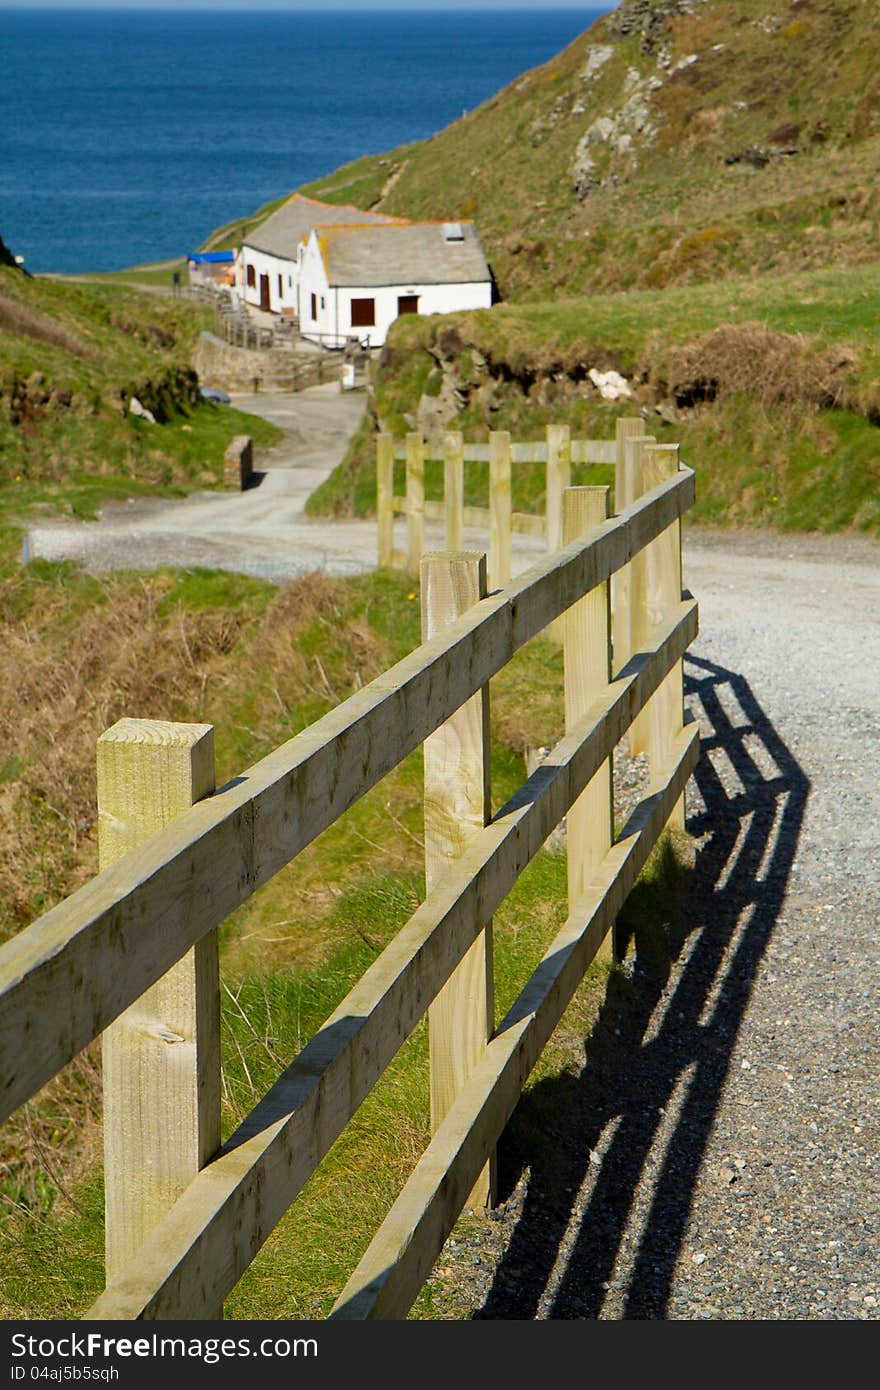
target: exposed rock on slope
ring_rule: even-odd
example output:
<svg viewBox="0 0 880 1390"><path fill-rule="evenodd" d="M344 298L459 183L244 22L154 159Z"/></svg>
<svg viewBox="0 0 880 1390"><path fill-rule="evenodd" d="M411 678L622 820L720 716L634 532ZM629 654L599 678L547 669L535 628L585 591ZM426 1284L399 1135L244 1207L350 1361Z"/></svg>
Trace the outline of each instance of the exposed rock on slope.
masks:
<svg viewBox="0 0 880 1390"><path fill-rule="evenodd" d="M521 298L690 282L734 274L856 263L877 257L876 224L880 208L875 172L880 154L880 13L873 4L839 0L627 0L554 59L529 73L433 138L356 166L309 186L316 195L345 202L355 181L377 187L375 208L414 217L475 216L504 297Z"/></svg>

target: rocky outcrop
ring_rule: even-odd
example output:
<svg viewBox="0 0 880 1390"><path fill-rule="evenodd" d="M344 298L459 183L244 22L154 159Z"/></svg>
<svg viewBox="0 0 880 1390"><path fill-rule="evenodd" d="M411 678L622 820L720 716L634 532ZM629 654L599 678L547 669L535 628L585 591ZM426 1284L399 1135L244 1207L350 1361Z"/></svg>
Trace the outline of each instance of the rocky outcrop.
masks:
<svg viewBox="0 0 880 1390"><path fill-rule="evenodd" d="M632 173L638 168L640 152L654 142L661 123L660 115L651 105L651 94L662 86L662 80L654 74L646 78L634 67L627 72L624 87L624 102L617 111L604 114L593 121L577 145L572 170L572 183L578 198L582 201L591 189L607 182L616 183L624 173Z"/></svg>
<svg viewBox="0 0 880 1390"><path fill-rule="evenodd" d="M625 0L607 19L609 32L622 39L638 34L641 38L642 52L647 55L656 53L664 36L669 18L681 15L692 14L706 4L708 0Z"/></svg>

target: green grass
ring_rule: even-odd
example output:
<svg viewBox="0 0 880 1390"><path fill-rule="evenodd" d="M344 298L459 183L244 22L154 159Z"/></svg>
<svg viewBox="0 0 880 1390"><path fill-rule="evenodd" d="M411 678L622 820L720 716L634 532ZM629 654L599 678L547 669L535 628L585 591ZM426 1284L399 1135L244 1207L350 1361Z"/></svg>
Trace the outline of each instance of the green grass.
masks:
<svg viewBox="0 0 880 1390"><path fill-rule="evenodd" d="M0 551L19 550L22 530L35 515L48 510L82 520L95 519L102 504L140 496L180 497L196 488L215 488L223 486L225 448L235 435L250 434L258 447L269 447L281 438L281 431L261 418L224 406L203 402L175 412L164 424L151 426L130 416L49 420L36 438L0 422ZM87 469L92 460L99 466L94 472Z"/></svg>
<svg viewBox="0 0 880 1390"><path fill-rule="evenodd" d="M521 78L429 139L354 162L307 186L314 196L372 205L392 172L398 175L375 206L382 211L412 218L474 217L502 292L507 299L524 300L643 287L705 283L744 274L859 263L875 259L879 201L875 177L880 89L871 56L876 46L876 20L870 6L815 8L791 24L789 0L735 0L707 5L658 25L649 50L636 35L620 39L612 13L550 61ZM615 119L630 142L600 141L592 146L597 184L579 191L575 174L579 142L599 117ZM795 145L798 155L772 157L764 169L724 162L752 145L774 152ZM590 43L611 44L610 59L590 78L583 72ZM643 97L647 119L626 112L634 84ZM695 53L699 61L676 75L674 64Z"/></svg>
<svg viewBox="0 0 880 1390"><path fill-rule="evenodd" d="M173 291L175 272L180 276L179 283L185 285L188 279L187 260L184 256L161 264L151 264L129 267L119 271L86 273L76 278L88 283L126 286L130 286L136 289L145 286Z"/></svg>

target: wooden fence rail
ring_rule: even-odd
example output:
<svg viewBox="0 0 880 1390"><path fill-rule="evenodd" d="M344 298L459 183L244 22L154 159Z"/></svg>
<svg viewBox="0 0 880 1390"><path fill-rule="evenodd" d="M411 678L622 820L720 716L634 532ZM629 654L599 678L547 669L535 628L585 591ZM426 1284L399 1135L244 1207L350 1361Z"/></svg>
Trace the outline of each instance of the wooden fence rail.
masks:
<svg viewBox="0 0 880 1390"><path fill-rule="evenodd" d="M124 719L99 742L101 874L0 949L0 1119L29 1098L88 1042L105 1032L107 1135L107 1285L90 1318L216 1318L227 1295L422 1016L429 1012L433 1139L336 1305L334 1318L402 1316L410 1306L464 1203L491 1200L494 1144L533 1065L666 823L674 818L697 755L697 733L682 720L681 660L697 629L696 603L680 591L679 518L693 500L693 476L670 451L656 450L643 470L654 486L608 519L606 489L563 490L564 547L498 592L486 596L485 559L460 553L422 557L423 645L340 706L215 792L210 728ZM229 1139L218 1148L217 928L223 919L424 741L427 898ZM565 614L566 736L500 812L489 818L486 685L524 643ZM569 815L569 919L493 1036L491 917L556 824ZM651 779L648 794L615 839L610 816L611 759L616 744L643 710ZM610 580L642 556L644 608L627 624L635 643L624 666L612 661L608 614Z"/></svg>

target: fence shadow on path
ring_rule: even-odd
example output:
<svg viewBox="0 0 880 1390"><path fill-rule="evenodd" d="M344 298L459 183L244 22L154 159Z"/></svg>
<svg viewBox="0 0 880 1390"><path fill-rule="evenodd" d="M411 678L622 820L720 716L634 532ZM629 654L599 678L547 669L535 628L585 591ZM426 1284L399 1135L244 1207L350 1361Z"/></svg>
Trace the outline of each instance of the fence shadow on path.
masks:
<svg viewBox="0 0 880 1390"><path fill-rule="evenodd" d="M745 679L702 658L685 659L687 701L702 726L702 752L689 802L688 828L698 847L682 903L662 935L636 930L631 966L611 979L601 1013L586 1045L583 1072L538 1083L523 1100L498 1150L504 1196L528 1167L529 1181L513 1235L476 1319L599 1318L612 1290L614 1317L653 1319L667 1317L674 1271L688 1223L691 1199L760 963L781 912L809 790L809 780L764 713Z"/></svg>

